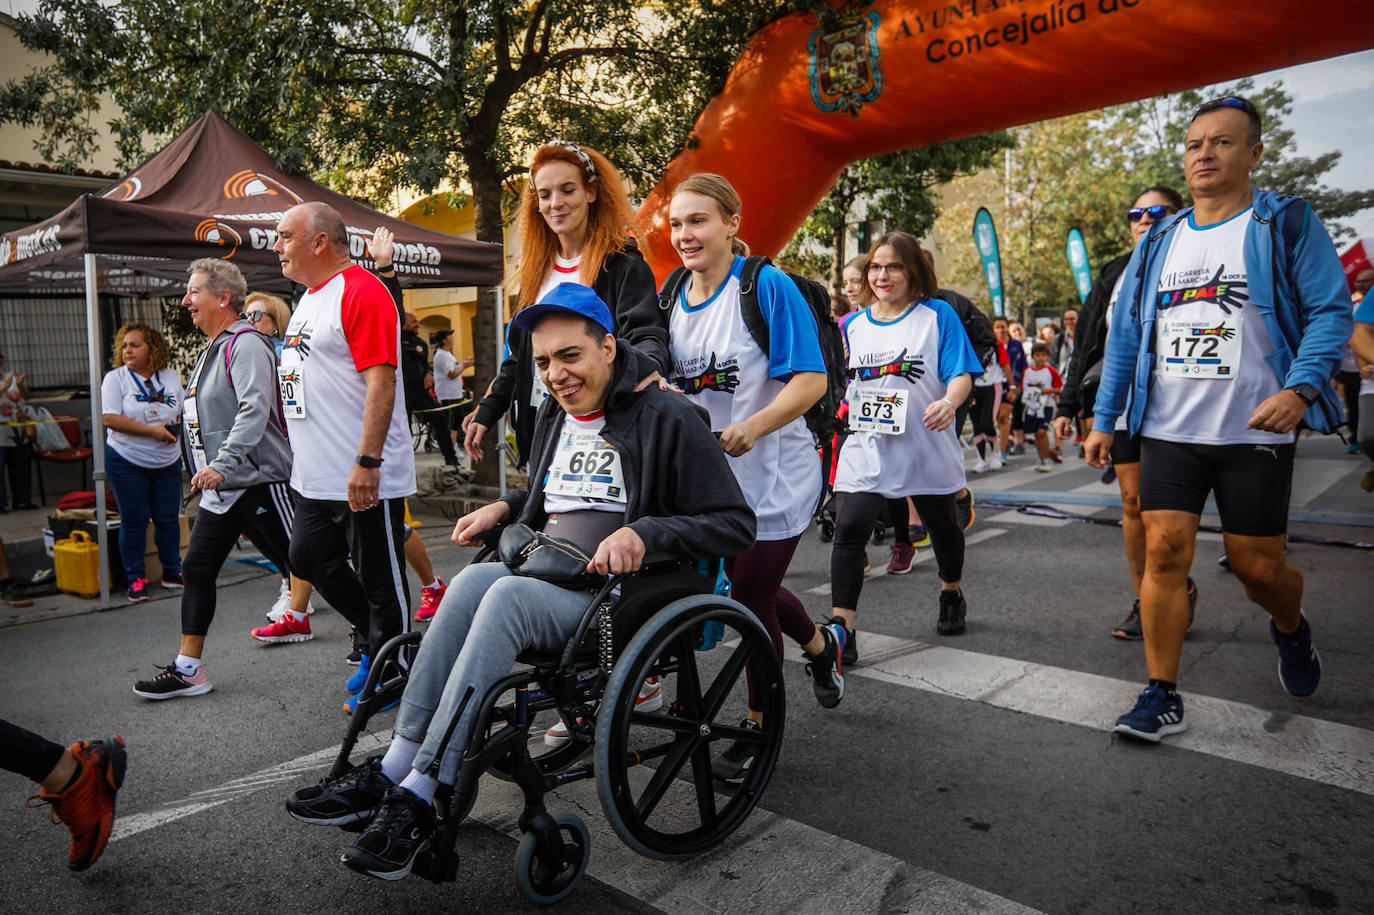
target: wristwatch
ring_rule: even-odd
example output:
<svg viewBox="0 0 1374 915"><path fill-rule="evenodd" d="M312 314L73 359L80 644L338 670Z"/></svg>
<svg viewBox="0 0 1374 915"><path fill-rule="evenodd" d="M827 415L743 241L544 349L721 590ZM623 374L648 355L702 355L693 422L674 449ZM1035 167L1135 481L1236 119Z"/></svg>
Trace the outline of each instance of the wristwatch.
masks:
<svg viewBox="0 0 1374 915"><path fill-rule="evenodd" d="M379 458L363 454L358 454L355 458L355 463L365 469L377 469L381 467L383 460Z"/></svg>
<svg viewBox="0 0 1374 915"><path fill-rule="evenodd" d="M1319 394L1318 389L1311 384L1303 383L1298 383L1285 388L1295 393L1307 406L1311 406L1317 398Z"/></svg>

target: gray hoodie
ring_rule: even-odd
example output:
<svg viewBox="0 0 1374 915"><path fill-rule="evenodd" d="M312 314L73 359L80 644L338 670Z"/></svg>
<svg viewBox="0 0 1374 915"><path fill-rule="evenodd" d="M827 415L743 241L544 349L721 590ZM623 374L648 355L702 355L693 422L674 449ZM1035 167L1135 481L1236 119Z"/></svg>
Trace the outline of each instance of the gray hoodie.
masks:
<svg viewBox="0 0 1374 915"><path fill-rule="evenodd" d="M279 407L275 352L271 340L240 319L213 339L202 352L192 376L196 383L187 391L187 397L195 396L201 435L209 465L224 477L222 490L238 490L265 483L288 481L291 469L291 453L283 429L283 418ZM183 449L187 467L194 467L189 446L183 433Z"/></svg>

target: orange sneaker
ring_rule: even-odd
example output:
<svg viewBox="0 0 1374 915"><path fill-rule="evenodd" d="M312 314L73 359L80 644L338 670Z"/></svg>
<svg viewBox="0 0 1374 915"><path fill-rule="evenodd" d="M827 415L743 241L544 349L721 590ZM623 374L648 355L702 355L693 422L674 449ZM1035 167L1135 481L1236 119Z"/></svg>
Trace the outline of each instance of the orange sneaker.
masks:
<svg viewBox="0 0 1374 915"><path fill-rule="evenodd" d="M94 864L103 851L110 835L115 815L116 794L124 780L127 763L124 739L117 734L109 738L75 743L70 748L80 767L74 781L59 793L50 793L43 789L38 796L29 799L28 806L35 807L45 803L51 805L50 815L54 823L63 822L73 837L68 859L68 868L80 872Z"/></svg>

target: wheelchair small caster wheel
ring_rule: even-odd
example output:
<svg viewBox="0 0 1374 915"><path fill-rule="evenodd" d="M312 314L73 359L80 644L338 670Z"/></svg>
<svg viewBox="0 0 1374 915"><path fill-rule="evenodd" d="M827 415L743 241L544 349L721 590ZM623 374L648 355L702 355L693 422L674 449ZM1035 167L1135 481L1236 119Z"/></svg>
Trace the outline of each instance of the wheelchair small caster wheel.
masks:
<svg viewBox="0 0 1374 915"><path fill-rule="evenodd" d="M878 522L874 528L870 540L875 545L882 545L886 539L887 533L886 526Z"/></svg>
<svg viewBox="0 0 1374 915"><path fill-rule="evenodd" d="M835 531L833 522L828 521L821 521L818 527L818 537L821 542L828 543L833 541Z"/></svg>
<svg viewBox="0 0 1374 915"><path fill-rule="evenodd" d="M555 856L546 848L541 848L538 836L532 831L525 832L518 846L515 859L515 877L520 892L530 901L540 905L551 905L567 897L576 887L586 872L590 857L590 834L581 818L571 814L560 813L551 815L563 844L563 863L551 860Z"/></svg>

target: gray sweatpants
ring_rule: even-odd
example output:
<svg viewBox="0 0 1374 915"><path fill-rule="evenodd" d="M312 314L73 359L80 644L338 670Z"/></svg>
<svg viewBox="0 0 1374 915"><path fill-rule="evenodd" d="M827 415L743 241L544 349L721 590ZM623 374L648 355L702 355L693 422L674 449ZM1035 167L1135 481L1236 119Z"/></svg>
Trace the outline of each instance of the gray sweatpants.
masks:
<svg viewBox="0 0 1374 915"><path fill-rule="evenodd" d="M567 590L539 580L512 575L500 561L469 565L452 581L419 647L397 715L395 734L422 745L412 767L423 773L438 755L445 734L469 688L473 691L441 759L438 781L452 786L485 692L510 672L519 651L531 647L547 650L562 649L573 634L593 596L589 592Z"/></svg>

